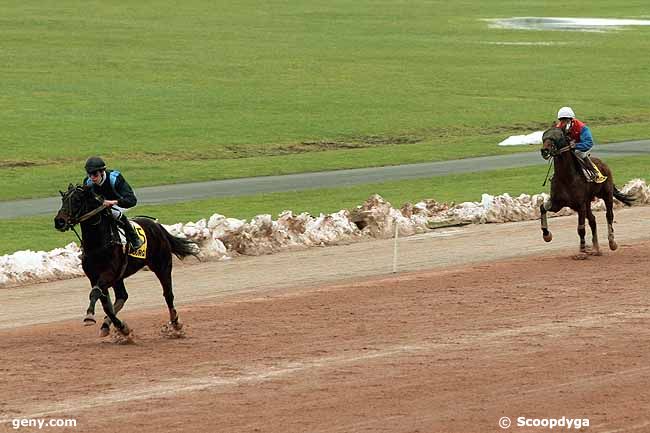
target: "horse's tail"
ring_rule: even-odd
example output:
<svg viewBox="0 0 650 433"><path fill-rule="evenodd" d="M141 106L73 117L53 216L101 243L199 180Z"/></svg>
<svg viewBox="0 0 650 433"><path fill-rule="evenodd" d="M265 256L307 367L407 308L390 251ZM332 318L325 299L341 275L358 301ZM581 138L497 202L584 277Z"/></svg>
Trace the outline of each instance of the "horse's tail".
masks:
<svg viewBox="0 0 650 433"><path fill-rule="evenodd" d="M616 199L620 201L625 205L628 206L632 206L632 205L636 200L637 199L631 196L631 195L623 193L616 188L614 185L613 190L613 194Z"/></svg>
<svg viewBox="0 0 650 433"><path fill-rule="evenodd" d="M193 256L197 257L200 252L199 246L193 241L185 238L181 238L173 235L168 232L161 224L160 226L170 245L172 253L177 256L181 260L188 256Z"/></svg>

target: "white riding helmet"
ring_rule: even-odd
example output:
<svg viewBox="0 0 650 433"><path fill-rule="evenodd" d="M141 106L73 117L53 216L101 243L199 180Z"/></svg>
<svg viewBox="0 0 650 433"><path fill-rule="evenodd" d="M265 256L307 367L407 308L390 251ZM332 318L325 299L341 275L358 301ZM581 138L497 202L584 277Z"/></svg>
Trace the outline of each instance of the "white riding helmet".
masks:
<svg viewBox="0 0 650 433"><path fill-rule="evenodd" d="M558 119L563 118L575 118L575 115L571 107L563 107L559 109L557 116Z"/></svg>

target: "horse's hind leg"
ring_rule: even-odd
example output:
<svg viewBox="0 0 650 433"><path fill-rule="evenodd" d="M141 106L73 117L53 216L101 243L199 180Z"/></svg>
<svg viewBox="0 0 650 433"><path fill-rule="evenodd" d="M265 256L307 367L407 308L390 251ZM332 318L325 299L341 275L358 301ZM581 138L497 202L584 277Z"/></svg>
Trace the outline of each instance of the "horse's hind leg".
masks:
<svg viewBox="0 0 650 433"><path fill-rule="evenodd" d="M599 245L597 233L597 229L596 218L593 213L590 205L587 205L586 214L590 227L592 235L592 240L593 250L592 254L598 256L602 255Z"/></svg>
<svg viewBox="0 0 650 433"><path fill-rule="evenodd" d="M151 268L159 279L163 289L163 293L169 312L169 323L177 330L181 330L182 325L179 321L178 314L174 306L174 296L173 292L171 270L172 272L172 261L170 255L169 259L164 260L162 265L158 265Z"/></svg>
<svg viewBox="0 0 650 433"><path fill-rule="evenodd" d="M586 211L584 207L578 211L578 223L577 232L580 239L580 253L587 253L586 249L585 232L586 234L585 225L585 217ZM592 234L593 232L593 226L592 228Z"/></svg>
<svg viewBox="0 0 650 433"><path fill-rule="evenodd" d="M614 234L613 223L614 219L613 208L613 198L614 197L611 196L604 198L604 200L606 207L606 218L608 226L608 237L609 247L611 251L617 250L618 246L614 238Z"/></svg>
<svg viewBox="0 0 650 433"><path fill-rule="evenodd" d="M124 284L124 280L123 279L116 282L113 286L116 299L113 305L114 311L116 315L123 307L128 298L128 294ZM104 337L109 335L110 326L112 322L106 315L104 321L100 329L100 336Z"/></svg>

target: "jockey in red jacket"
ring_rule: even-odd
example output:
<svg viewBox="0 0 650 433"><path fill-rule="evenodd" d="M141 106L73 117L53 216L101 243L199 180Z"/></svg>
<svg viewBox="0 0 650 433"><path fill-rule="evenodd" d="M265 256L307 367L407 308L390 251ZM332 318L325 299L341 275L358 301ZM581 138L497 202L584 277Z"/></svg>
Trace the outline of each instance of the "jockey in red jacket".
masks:
<svg viewBox="0 0 650 433"><path fill-rule="evenodd" d="M561 128L574 146L574 152L579 159L583 162L587 172L587 179L589 182L602 183L607 179L589 157L590 150L593 146L593 138L589 127L581 121L575 118L575 115L571 107L563 107L559 109L557 116L557 121L554 126Z"/></svg>

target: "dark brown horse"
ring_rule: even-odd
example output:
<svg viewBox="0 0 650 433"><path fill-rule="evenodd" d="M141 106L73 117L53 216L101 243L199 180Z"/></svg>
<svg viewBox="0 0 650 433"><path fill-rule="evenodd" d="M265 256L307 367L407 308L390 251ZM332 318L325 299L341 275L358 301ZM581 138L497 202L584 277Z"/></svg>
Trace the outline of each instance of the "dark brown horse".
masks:
<svg viewBox="0 0 650 433"><path fill-rule="evenodd" d="M130 256L119 240L114 221L109 209L103 206L103 199L93 193L89 187L70 185L67 192L62 193L62 206L54 219L55 228L63 232L80 223L82 234L82 267L92 286L89 297L90 303L83 324L90 325L96 323L94 315L96 301L100 300L106 316L100 330L101 337L108 335L111 322L124 335L128 335L130 331L126 323L117 318L117 314L123 307L128 297L124 283L124 279L140 270L146 265L155 273L163 288L163 293L169 312L169 323L176 330L183 328L174 306L174 296L172 286L172 253L181 259L189 255L197 255L199 250L194 242L171 235L158 223L148 218L134 218L146 236L146 254L141 258ZM111 305L109 287L114 287L116 303Z"/></svg>
<svg viewBox="0 0 650 433"><path fill-rule="evenodd" d="M607 176L607 180L600 184L587 181L582 171L582 166L572 151L573 147L561 129L553 127L544 132L541 153L545 160L552 157L555 166L551 184L550 198L541 205L541 227L543 234L543 239L547 242L552 241L552 235L548 228L546 211L557 212L567 206L578 213L578 234L580 238L580 253L586 253L585 236L585 217L588 221L591 229L593 250L592 254L601 255L597 234L596 219L591 210L591 202L595 197L603 199L606 207L606 217L608 225L608 238L610 250L616 250L618 246L614 238L613 219L613 198L617 199L626 205L630 207L634 199L618 190L614 184L612 173L608 166L597 158L591 158L603 175Z"/></svg>

